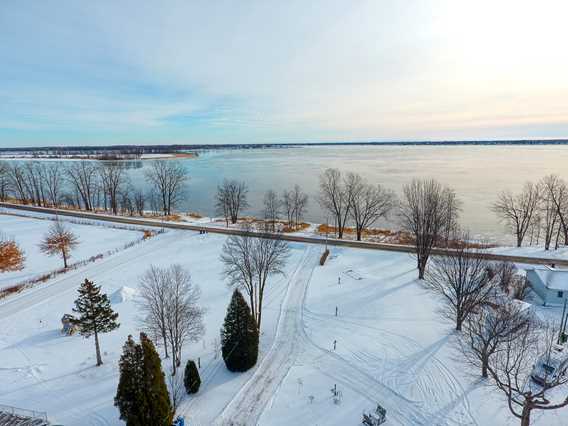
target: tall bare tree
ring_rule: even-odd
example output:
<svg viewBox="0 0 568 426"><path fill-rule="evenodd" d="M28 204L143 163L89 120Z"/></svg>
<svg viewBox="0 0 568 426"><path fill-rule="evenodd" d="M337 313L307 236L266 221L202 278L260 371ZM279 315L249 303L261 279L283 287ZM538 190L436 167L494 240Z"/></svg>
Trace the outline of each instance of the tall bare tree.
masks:
<svg viewBox="0 0 568 426"><path fill-rule="evenodd" d="M166 315L168 299L168 291L167 272L165 269L152 266L139 278L139 292L140 296L138 302L139 308L141 312L141 323L143 328L157 341L159 336L162 340L165 353L165 358L169 358L168 347L168 339L166 319Z"/></svg>
<svg viewBox="0 0 568 426"><path fill-rule="evenodd" d="M262 316L262 310L266 286L270 277L279 274L283 274L285 265L289 255L289 248L287 243L278 237L269 239L253 237L248 232L244 235L231 235L225 242L221 256L221 260L224 265L223 275L229 280L229 285L242 288L248 296L252 313L260 331ZM245 231L251 230L245 227Z"/></svg>
<svg viewBox="0 0 568 426"><path fill-rule="evenodd" d="M29 201L29 195L28 186L25 173L23 167L20 163L15 162L7 167L7 176L10 187L16 199L20 201L25 204Z"/></svg>
<svg viewBox="0 0 568 426"><path fill-rule="evenodd" d="M166 329L171 348L172 360L172 374L175 375L178 367L181 365L181 358L183 345L187 342L194 342L199 340L203 335L205 331L203 320L203 316L205 312L198 304L201 293L199 287L193 284L189 272L180 265L176 264L170 267L166 272L168 292L167 290L166 323Z"/></svg>
<svg viewBox="0 0 568 426"><path fill-rule="evenodd" d="M342 180L341 172L337 169L327 168L320 176L320 188L319 201L322 208L328 212L334 217L334 221L337 227L338 238L342 240L345 227L349 216L351 205L351 198L350 187Z"/></svg>
<svg viewBox="0 0 568 426"><path fill-rule="evenodd" d="M276 230L276 223L280 217L281 209L281 202L278 197L275 191L269 189L265 194L263 199L264 209L264 219L269 222L270 225L273 232Z"/></svg>
<svg viewBox="0 0 568 426"><path fill-rule="evenodd" d="M9 167L7 163L3 161L0 161L0 201L6 201L8 197L10 189L8 174L9 172Z"/></svg>
<svg viewBox="0 0 568 426"><path fill-rule="evenodd" d="M349 191L352 195L350 215L356 229L357 241L361 240L363 231L372 225L381 218L385 218L395 205L395 193L386 189L380 185L373 186L364 180L360 175L353 173L349 173L346 180L346 185L350 188Z"/></svg>
<svg viewBox="0 0 568 426"><path fill-rule="evenodd" d="M501 304L496 301L481 306L469 315L464 323L464 333L460 334L458 341L464 356L464 361L481 370L481 377L487 378L490 359L504 342L508 339L514 339L519 330L526 328L530 319L529 315L517 304L511 303Z"/></svg>
<svg viewBox="0 0 568 426"><path fill-rule="evenodd" d="M293 216L294 226L298 227L301 221L302 221L307 209L309 198L307 194L303 192L298 184L295 184L293 189L291 192L292 201L293 209Z"/></svg>
<svg viewBox="0 0 568 426"><path fill-rule="evenodd" d="M99 173L105 200L105 207L107 200L113 214L118 214L119 206L119 198L123 190L124 192L127 182L126 170L122 162L104 162L99 168Z"/></svg>
<svg viewBox="0 0 568 426"><path fill-rule="evenodd" d="M153 187L160 201L162 212L165 215L171 215L173 210L182 198L184 186L189 178L186 170L181 162L169 160L156 160L151 163L149 168L145 173L146 179Z"/></svg>
<svg viewBox="0 0 568 426"><path fill-rule="evenodd" d="M509 409L514 416L520 420L520 426L530 426L532 411L559 409L568 405L568 391L564 388L568 381L568 374L550 375L541 361L548 363L550 358L554 356L556 336L549 326L546 330L539 329L534 323L529 322L527 327L522 327L512 337L500 342L494 354L489 358L488 371L494 385L506 395ZM544 383L539 384L533 383L531 376L536 365L543 377Z"/></svg>
<svg viewBox="0 0 568 426"><path fill-rule="evenodd" d="M236 224L240 213L249 206L247 198L248 190L247 184L241 181L224 179L221 185L218 185L216 197L216 208L217 214L223 215L228 226L230 220L232 224Z"/></svg>
<svg viewBox="0 0 568 426"><path fill-rule="evenodd" d="M540 225L544 234L545 251L550 249L550 245L558 227L558 211L548 186L549 182L547 177L540 181L538 185L539 195L537 207L537 212L533 217L532 223L535 223L537 215L541 218Z"/></svg>
<svg viewBox="0 0 568 426"><path fill-rule="evenodd" d="M568 246L568 186L564 180L555 175L551 175L544 177L541 183L542 188L548 204L551 203L556 209L557 219L564 238L564 244Z"/></svg>
<svg viewBox="0 0 568 426"><path fill-rule="evenodd" d="M492 209L510 228L516 238L517 247L521 247L526 234L530 226L537 209L539 198L539 191L538 186L528 181L520 193L515 195L509 191L504 191L500 193L497 200L493 205Z"/></svg>
<svg viewBox="0 0 568 426"><path fill-rule="evenodd" d="M400 218L403 229L411 234L414 239L419 275L419 279L423 279L429 257L434 246L441 243L444 232L452 223L456 222L459 212L453 189L445 187L433 179L424 180L414 179L411 183L404 186L403 191L403 198L400 204Z"/></svg>
<svg viewBox="0 0 568 426"><path fill-rule="evenodd" d="M443 311L444 315L455 322L456 330L461 330L464 322L473 311L488 301L495 287L496 280L492 279L489 270L489 262L480 256L481 251L468 243L469 237L466 233L459 238L464 243L455 249L448 249L445 255L433 256L425 277L427 286L441 297L445 304Z"/></svg>
<svg viewBox="0 0 568 426"><path fill-rule="evenodd" d="M189 341L198 341L204 333L203 316L205 312L198 304L200 293L200 288L192 283L189 272L177 264L167 268L152 267L140 278L140 292L139 307L142 313L141 320L143 327L155 336L159 336L164 344L165 358L169 358L168 349L172 356L172 373L175 374L181 362L181 351L184 344Z"/></svg>
<svg viewBox="0 0 568 426"><path fill-rule="evenodd" d="M95 197L98 185L98 175L95 163L88 161L74 161L66 168L66 174L69 182L79 196L83 206L88 211L93 210Z"/></svg>
<svg viewBox="0 0 568 426"><path fill-rule="evenodd" d="M64 176L62 168L58 162L53 162L46 166L45 175L45 188L48 202L54 207L58 207L61 202L63 194L62 195L64 184Z"/></svg>

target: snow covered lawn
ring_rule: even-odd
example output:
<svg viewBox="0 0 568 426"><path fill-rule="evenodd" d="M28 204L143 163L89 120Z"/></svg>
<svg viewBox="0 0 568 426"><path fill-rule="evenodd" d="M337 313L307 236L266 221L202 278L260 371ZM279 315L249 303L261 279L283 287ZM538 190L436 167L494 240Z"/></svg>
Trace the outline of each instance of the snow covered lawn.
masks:
<svg viewBox="0 0 568 426"><path fill-rule="evenodd" d="M7 287L63 267L62 259L58 257L49 257L39 251L39 243L52 224L52 220L32 218L0 214L0 232L15 240L25 252L26 260L24 270L0 274L0 289ZM113 249L118 249L130 242L140 239L142 235L141 231L118 229L102 226L78 225L64 220L66 226L78 236L79 245L72 253L70 263L81 261Z"/></svg>
<svg viewBox="0 0 568 426"><path fill-rule="evenodd" d="M315 267L309 287L302 319L305 331L304 351L290 371L270 405L261 418L261 424L274 425L307 424L334 425L359 424L363 410L373 410L379 402L387 409L387 425L518 425L519 421L510 414L501 392L480 382L475 374L470 377L456 357L453 326L438 315L439 301L416 280L415 260L408 254L340 248L331 248L332 255L324 267ZM532 424L543 426L559 426L568 424L568 408L535 415ZM342 395L341 404L334 404L331 391L335 384Z"/></svg>
<svg viewBox="0 0 568 426"><path fill-rule="evenodd" d="M203 235L187 231L169 231L161 235L95 263L61 276L44 285L0 303L0 357L2 364L0 371L0 403L47 411L51 420L68 426L88 424L122 425L113 403L118 381L118 362L124 342L129 334L137 336L139 332L138 311L135 300L139 277L150 265L163 266L179 263L190 270L193 279L202 289L201 304L208 310L205 316L206 334L202 341L187 346L184 350L184 363L188 358L201 359L202 386L197 398L186 398L179 412L190 413L196 420L192 424L208 425L216 418L253 372L236 374L227 371L221 358L213 356L231 292L221 277L222 265L218 258L226 237L211 234ZM85 278L91 279L110 295L114 308L119 314L120 329L100 337L104 366L95 368L94 341L80 336L64 337L60 332L62 314L71 312L79 284ZM272 343L282 300L287 288L289 277L303 256L305 246L291 245L292 251L288 267L289 275L272 280L266 297L261 342L261 357L267 352ZM163 368L168 371L169 360L163 360ZM93 227L93 233L102 232L102 228Z"/></svg>

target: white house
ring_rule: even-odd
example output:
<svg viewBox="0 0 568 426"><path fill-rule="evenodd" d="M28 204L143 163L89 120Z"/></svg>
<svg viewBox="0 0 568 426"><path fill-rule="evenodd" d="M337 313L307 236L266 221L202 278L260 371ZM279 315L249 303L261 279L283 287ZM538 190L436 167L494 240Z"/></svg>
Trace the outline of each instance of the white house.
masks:
<svg viewBox="0 0 568 426"><path fill-rule="evenodd" d="M561 269L545 266L541 266L527 270L527 278L531 287L540 297L543 301L545 305L563 304L568 298L568 269Z"/></svg>

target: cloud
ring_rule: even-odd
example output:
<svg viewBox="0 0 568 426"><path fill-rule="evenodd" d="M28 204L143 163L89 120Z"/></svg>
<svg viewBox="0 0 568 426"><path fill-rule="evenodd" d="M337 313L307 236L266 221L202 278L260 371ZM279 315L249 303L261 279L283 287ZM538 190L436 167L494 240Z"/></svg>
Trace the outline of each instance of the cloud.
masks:
<svg viewBox="0 0 568 426"><path fill-rule="evenodd" d="M513 137L564 136L568 130L566 98L568 94L568 58L563 53L568 30L561 21L568 10L564 2L551 0L540 3L506 0L496 4L487 0L467 4L448 0L425 2L376 1L200 2L175 1L164 3L125 0L120 2L19 2L1 6L0 21L1 32L0 54L8 64L0 70L0 142L3 129L19 129L18 138L35 142L37 134L25 135L25 129L45 129L62 137L87 129L101 140L138 140L144 128L152 140L239 142L298 140L474 138L505 134Z"/></svg>

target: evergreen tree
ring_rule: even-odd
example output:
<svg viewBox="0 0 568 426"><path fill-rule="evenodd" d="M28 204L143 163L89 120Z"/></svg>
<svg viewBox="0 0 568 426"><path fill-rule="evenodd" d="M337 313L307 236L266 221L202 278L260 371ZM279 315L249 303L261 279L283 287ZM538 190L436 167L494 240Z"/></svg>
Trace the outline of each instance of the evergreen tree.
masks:
<svg viewBox="0 0 568 426"><path fill-rule="evenodd" d="M140 338L143 354L144 393L147 395L148 407L146 422L147 425L164 426L171 426L174 413L172 408L168 391L161 365L161 361L153 343L144 333L140 333Z"/></svg>
<svg viewBox="0 0 568 426"><path fill-rule="evenodd" d="M120 419L126 422L127 426L143 426L145 417L143 414L146 410L147 403L146 394L143 387L143 356L142 347L134 342L132 336L129 336L127 341L123 347L123 353L119 362L120 372L120 377L116 395L114 401L114 405L119 408L120 414Z"/></svg>
<svg viewBox="0 0 568 426"><path fill-rule="evenodd" d="M240 372L248 370L256 364L258 356L259 332L255 321L251 313L250 309L241 293L236 289L233 294L228 308L223 327L221 331L222 351L222 355L227 367L231 371Z"/></svg>
<svg viewBox="0 0 568 426"><path fill-rule="evenodd" d="M184 379L184 383L187 393L190 394L197 393L200 387L201 382L198 370L196 365L193 360L188 360L185 370Z"/></svg>
<svg viewBox="0 0 568 426"><path fill-rule="evenodd" d="M127 426L170 426L174 415L161 366L161 362L153 344L144 333L140 333L140 344L135 343L130 335L123 349L123 354L120 361L120 377L114 404L119 408L121 420L125 421Z"/></svg>
<svg viewBox="0 0 568 426"><path fill-rule="evenodd" d="M113 311L108 298L106 294L100 292L100 286L96 286L92 281L86 279L78 290L79 296L75 302L75 308L72 310L81 316L74 322L80 327L80 334L87 338L94 334L95 339L97 366L102 365L102 361L98 336L101 333L109 332L119 327L120 324L117 322L118 314Z"/></svg>

